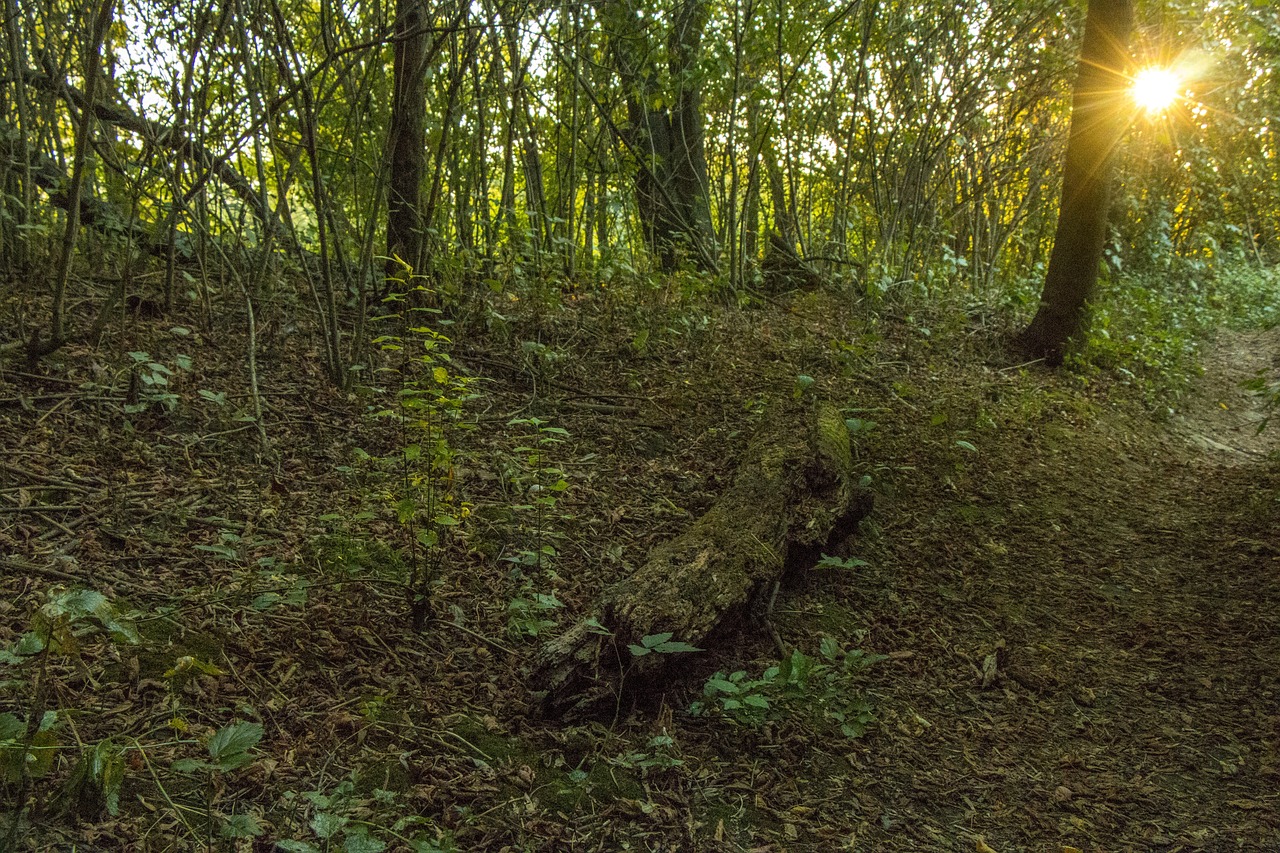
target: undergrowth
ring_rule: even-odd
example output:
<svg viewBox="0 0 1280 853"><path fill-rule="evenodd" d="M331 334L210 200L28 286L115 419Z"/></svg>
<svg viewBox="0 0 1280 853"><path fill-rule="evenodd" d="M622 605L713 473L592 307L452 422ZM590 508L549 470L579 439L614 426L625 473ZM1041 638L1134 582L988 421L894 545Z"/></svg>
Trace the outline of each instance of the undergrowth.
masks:
<svg viewBox="0 0 1280 853"><path fill-rule="evenodd" d="M1164 271L1120 276L1107 285L1091 306L1088 333L1068 360L1073 370L1087 378L1101 371L1112 374L1123 383L1137 387L1149 409L1162 413L1183 394L1200 371L1199 358L1201 344L1219 329L1269 327L1280 321L1280 310L1274 302L1280 275L1275 269L1236 265L1214 271L1182 266Z"/></svg>

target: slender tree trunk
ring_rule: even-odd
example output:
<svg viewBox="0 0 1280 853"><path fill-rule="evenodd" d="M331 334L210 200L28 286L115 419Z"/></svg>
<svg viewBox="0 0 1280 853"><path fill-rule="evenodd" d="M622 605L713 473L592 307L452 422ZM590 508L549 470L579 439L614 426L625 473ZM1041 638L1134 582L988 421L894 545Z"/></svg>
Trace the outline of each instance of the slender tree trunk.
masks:
<svg viewBox="0 0 1280 853"><path fill-rule="evenodd" d="M1128 123L1125 75L1129 62L1127 47L1134 17L1132 0L1090 0L1073 102L1070 135L1066 153L1060 213L1039 310L1029 327L1020 335L1020 345L1030 355L1058 365L1067 342L1083 328L1085 306L1096 285L1106 232L1114 151Z"/></svg>
<svg viewBox="0 0 1280 853"><path fill-rule="evenodd" d="M37 331L28 344L28 355L34 360L58 350L67 342L67 323L65 313L66 293L71 261L80 224L80 201L94 120L93 106L99 80L103 45L112 20L115 0L102 0L94 19L86 48L85 71L85 91L86 103L80 114L77 125L71 182L68 192L67 218L56 275L53 285L53 303L51 311L50 334L48 340L42 341Z"/></svg>
<svg viewBox="0 0 1280 853"><path fill-rule="evenodd" d="M18 176L20 205L12 206L7 198L4 204L12 223L5 228L6 252L13 252L7 259L11 268L22 274L26 273L29 260L27 238L20 227L29 221L35 194L32 159L28 143L28 136L34 136L29 110L24 71L28 66L25 36L20 30L21 20L16 0L7 0L4 7L4 20L9 69L13 77L13 93L18 124L14 147Z"/></svg>

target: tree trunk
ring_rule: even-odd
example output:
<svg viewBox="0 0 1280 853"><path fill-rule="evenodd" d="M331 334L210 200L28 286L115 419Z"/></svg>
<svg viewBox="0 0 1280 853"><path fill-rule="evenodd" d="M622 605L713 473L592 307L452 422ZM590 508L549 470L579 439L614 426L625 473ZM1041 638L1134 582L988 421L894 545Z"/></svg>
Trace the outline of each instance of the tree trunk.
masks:
<svg viewBox="0 0 1280 853"><path fill-rule="evenodd" d="M674 92L659 92L659 72L653 66L645 25L631 8L612 8L622 34L613 39L613 55L627 95L626 147L637 161L635 185L641 224L647 244L664 272L675 271L686 257L698 270L713 271L717 267L714 235L710 217L709 184L701 99L701 84L697 64L709 11L707 0L682 0L675 13L668 39L669 80L674 81ZM654 104L672 103L674 108Z"/></svg>
<svg viewBox="0 0 1280 853"><path fill-rule="evenodd" d="M400 257L416 272L420 271L424 260L425 235L422 214L421 186L425 169L425 65L429 35L421 0L396 0L395 44L393 55L393 95L390 132L390 171L388 192L387 257ZM398 269L389 260L388 275L400 275Z"/></svg>
<svg viewBox="0 0 1280 853"><path fill-rule="evenodd" d="M1085 306L1096 284L1106 234L1113 156L1129 118L1125 73L1129 64L1128 43L1134 16L1132 0L1090 0L1073 102L1070 134L1066 153L1060 213L1039 310L1028 328L1020 335L1020 344L1031 357L1043 358L1052 365L1060 364L1067 341L1082 329Z"/></svg>
<svg viewBox="0 0 1280 853"><path fill-rule="evenodd" d="M85 66L85 105L75 123L75 143L70 184L67 190L66 221L56 274L53 283L49 338L42 341L38 329L28 342L28 356L33 361L54 352L67 342L66 293L73 251L80 226L80 204L94 120L93 107L99 80L103 46L111 26L115 0L102 0L96 11L86 47Z"/></svg>
<svg viewBox="0 0 1280 853"><path fill-rule="evenodd" d="M851 535L871 508L871 495L853 484L849 436L841 414L829 405L800 411L795 405L774 407L747 451L731 487L706 514L681 535L656 547L638 571L607 589L589 617L544 646L533 677L534 688L543 692L542 712L557 716L611 714L624 699L660 689L671 665L684 666L692 652L635 654L628 646L642 647L642 639L669 632L672 640L704 649L746 622L753 603L760 601L789 566L812 565L822 550L833 547Z"/></svg>

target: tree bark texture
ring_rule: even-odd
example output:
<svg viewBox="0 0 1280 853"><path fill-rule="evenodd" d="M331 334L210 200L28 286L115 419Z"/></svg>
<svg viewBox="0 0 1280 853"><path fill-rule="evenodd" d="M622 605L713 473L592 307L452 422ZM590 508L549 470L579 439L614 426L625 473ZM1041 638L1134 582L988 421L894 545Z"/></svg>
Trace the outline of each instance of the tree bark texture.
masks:
<svg viewBox="0 0 1280 853"><path fill-rule="evenodd" d="M667 52L672 92L662 92L657 85L658 69L652 67L643 26L630 8L613 11L622 31L613 38L613 55L627 95L626 146L638 161L635 182L640 221L646 242L664 272L675 271L686 258L702 271L713 271L717 265L711 218L700 79L697 64L710 8L706 0L683 0L676 9L668 39Z"/></svg>
<svg viewBox="0 0 1280 853"><path fill-rule="evenodd" d="M422 0L396 0L395 44L393 54L393 94L390 124L390 170L388 191L387 254L389 258L400 257L416 272L421 272L424 259L425 234L421 190L425 168L425 66L428 49L429 31L426 24ZM400 274L392 261L388 261L388 275Z"/></svg>
<svg viewBox="0 0 1280 853"><path fill-rule="evenodd" d="M1133 0L1090 0L1073 99L1070 133L1066 152L1060 212L1039 309L1030 326L1021 335L1020 344L1030 355L1055 365L1061 362L1066 343L1082 328L1085 306L1095 288L1106 237L1114 152L1130 120L1130 102L1126 96L1129 61L1128 43L1134 20Z"/></svg>
<svg viewBox="0 0 1280 853"><path fill-rule="evenodd" d="M648 636L670 632L673 639L704 649L743 625L753 605L781 578L789 564L801 564L850 536L872 507L871 494L854 485L848 432L840 413L830 406L806 407L776 405L750 445L728 491L684 533L654 548L642 568L606 589L589 616L541 649L532 681L535 690L542 691L541 709L544 714L571 718L613 713L623 700L661 689L664 677L688 662L692 653L653 653L637 656L628 648Z"/></svg>

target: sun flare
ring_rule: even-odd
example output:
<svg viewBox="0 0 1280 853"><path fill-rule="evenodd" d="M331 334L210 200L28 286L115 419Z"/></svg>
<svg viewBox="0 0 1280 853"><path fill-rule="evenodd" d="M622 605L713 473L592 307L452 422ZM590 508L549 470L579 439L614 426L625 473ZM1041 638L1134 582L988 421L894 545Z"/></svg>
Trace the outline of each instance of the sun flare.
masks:
<svg viewBox="0 0 1280 853"><path fill-rule="evenodd" d="M1134 76L1131 89L1131 95L1139 107L1149 113L1156 114L1162 112L1172 105L1179 96L1182 85L1181 77L1170 68L1150 67L1140 71Z"/></svg>

